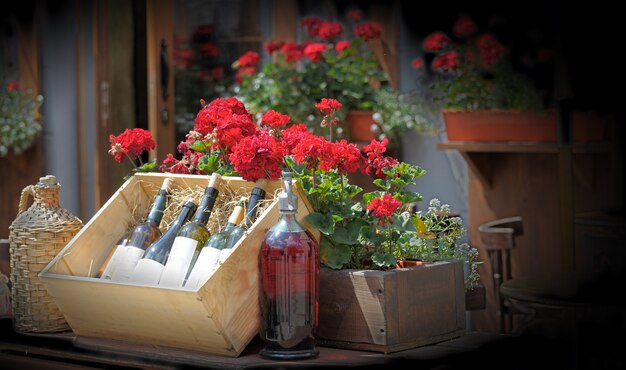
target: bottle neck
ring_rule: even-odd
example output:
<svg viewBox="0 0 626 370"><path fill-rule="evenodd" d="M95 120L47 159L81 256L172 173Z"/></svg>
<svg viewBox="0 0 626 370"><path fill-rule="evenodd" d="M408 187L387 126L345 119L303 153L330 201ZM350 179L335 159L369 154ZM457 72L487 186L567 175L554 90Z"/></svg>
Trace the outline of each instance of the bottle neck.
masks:
<svg viewBox="0 0 626 370"><path fill-rule="evenodd" d="M167 193L164 189L160 189L156 197L152 208L148 216L148 222L158 225L161 223L166 205L167 199Z"/></svg>
<svg viewBox="0 0 626 370"><path fill-rule="evenodd" d="M176 234L178 231L189 218L191 214L196 208L193 203L185 203L180 211L178 216L172 224L167 230L166 234L170 234L172 233Z"/></svg>
<svg viewBox="0 0 626 370"><path fill-rule="evenodd" d="M219 192L217 189L211 187L206 189L200 204L197 209L195 215L194 213L193 221L199 223L205 224L207 223L211 213Z"/></svg>
<svg viewBox="0 0 626 370"><path fill-rule="evenodd" d="M255 187L252 191L249 200L248 206L246 210L246 213L244 225L248 228L253 224L256 218L259 201L265 197L266 191L263 189Z"/></svg>

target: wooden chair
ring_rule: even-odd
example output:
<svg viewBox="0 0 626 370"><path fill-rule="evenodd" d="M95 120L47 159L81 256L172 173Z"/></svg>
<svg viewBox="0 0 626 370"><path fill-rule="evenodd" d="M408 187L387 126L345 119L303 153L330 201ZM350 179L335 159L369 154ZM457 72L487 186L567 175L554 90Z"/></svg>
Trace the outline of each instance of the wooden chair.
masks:
<svg viewBox="0 0 626 370"><path fill-rule="evenodd" d="M504 333L512 330L513 322L510 302L507 302L500 292L500 287L502 283L512 279L511 266L511 252L515 245L515 238L523 234L523 226L522 217L516 216L494 220L480 225L478 228L481 244L487 253L492 274L492 286L493 294L498 305L498 325L500 333Z"/></svg>

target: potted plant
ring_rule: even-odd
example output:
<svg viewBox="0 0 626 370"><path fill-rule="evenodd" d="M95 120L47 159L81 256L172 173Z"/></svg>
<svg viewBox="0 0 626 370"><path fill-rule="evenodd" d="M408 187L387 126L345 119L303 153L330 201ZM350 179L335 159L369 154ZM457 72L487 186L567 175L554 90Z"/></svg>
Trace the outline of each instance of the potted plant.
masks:
<svg viewBox="0 0 626 370"><path fill-rule="evenodd" d="M330 96L342 102L344 109L336 114L344 124L333 127L332 136L356 142L366 143L373 139L387 138L394 149L399 149L401 134L407 130L433 132L432 122L420 116L418 112L411 112L414 108L409 100L388 85L388 77L381 67L369 44L380 40L382 29L377 23L364 21L360 12L351 11L347 17L352 27L352 38L344 38L347 28L340 22L323 20L316 17L306 17L301 23L308 37L301 44L271 40L265 44L265 52L271 61L260 67L260 56L254 52L248 52L232 65L238 69L239 82L234 89L234 93L252 112L279 111L289 115L293 121L305 123L309 130L321 135L328 135L329 131L317 124L322 118L319 111L313 108L313 103Z"/></svg>
<svg viewBox="0 0 626 370"><path fill-rule="evenodd" d="M540 89L529 76L532 68L545 70L551 68L551 51L546 48L538 48L533 54L524 52L521 63L513 63L513 50L501 43L494 32L479 33L478 26L470 17L463 15L458 18L453 28L453 38L441 31L436 31L428 35L423 41L423 52L432 60L429 65L419 58L414 62L414 66L424 73L429 66L433 74L428 84L442 112L449 141L516 141L555 142L557 137L556 118L547 89ZM604 121L589 113L575 112L572 118L573 141L602 140L604 131Z"/></svg>
<svg viewBox="0 0 626 370"><path fill-rule="evenodd" d="M0 123L0 158L8 155L10 151L17 155L21 154L31 147L35 142L42 131L42 127L40 123L41 117L39 110L44 98L40 95L35 96L29 91L21 91L17 82L9 82L0 89Z"/></svg>

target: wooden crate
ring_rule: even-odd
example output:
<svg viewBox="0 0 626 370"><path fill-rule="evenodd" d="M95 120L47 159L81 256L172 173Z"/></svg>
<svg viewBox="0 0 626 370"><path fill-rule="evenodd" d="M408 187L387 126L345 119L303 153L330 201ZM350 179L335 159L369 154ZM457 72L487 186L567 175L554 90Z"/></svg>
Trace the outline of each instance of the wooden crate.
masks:
<svg viewBox="0 0 626 370"><path fill-rule="evenodd" d="M74 333L79 336L123 340L193 350L234 357L238 356L258 332L260 323L258 254L266 231L275 224L280 216L276 199L265 208L243 238L235 246L231 255L223 261L205 284L196 291L117 283L92 277L104 261L111 248L127 229L133 210L149 205L165 177L173 178L173 187L204 188L208 183L208 176L147 173L136 174L125 183L46 267L39 276L63 313ZM218 187L221 193L226 190L238 189L248 194L256 184L234 177L223 177ZM298 214L300 220L310 212L310 206L297 186L296 193L300 199ZM275 181L267 183L266 198L273 198L282 183Z"/></svg>
<svg viewBox="0 0 626 370"><path fill-rule="evenodd" d="M318 344L335 347L389 353L431 344L461 336L465 331L465 306L464 279L462 263L442 261L409 268L402 268L386 271L364 270L333 270L322 267L320 277L320 303L318 337Z"/></svg>

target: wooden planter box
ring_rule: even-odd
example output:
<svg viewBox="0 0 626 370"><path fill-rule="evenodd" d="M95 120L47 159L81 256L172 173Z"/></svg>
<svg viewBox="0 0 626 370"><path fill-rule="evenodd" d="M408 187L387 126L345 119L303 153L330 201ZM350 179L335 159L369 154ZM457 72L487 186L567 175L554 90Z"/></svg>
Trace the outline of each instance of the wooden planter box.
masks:
<svg viewBox="0 0 626 370"><path fill-rule="evenodd" d="M397 269L386 271L364 270L334 270L323 267L320 274L320 302L318 336L318 344L335 347L388 353L431 344L461 336L465 331L465 301L463 268L461 262L437 262L415 267Z"/></svg>
<svg viewBox="0 0 626 370"><path fill-rule="evenodd" d="M92 277L104 261L110 249L123 234L134 209L139 205L149 205L165 177L174 179L173 186L204 189L208 183L208 176L148 173L135 175L126 182L46 267L39 276L63 313L74 333L79 336L121 340L193 350L234 357L238 356L258 332L260 323L258 254L264 234L279 218L278 203L274 201L258 215L257 220L234 248L232 254L225 259L205 284L196 291L117 283ZM220 193L237 188L249 194L255 184L236 177L223 177L219 185ZM298 220L310 212L306 201L296 185L296 193L300 199ZM266 198L273 197L281 182L268 182ZM220 212L216 204L213 212Z"/></svg>

